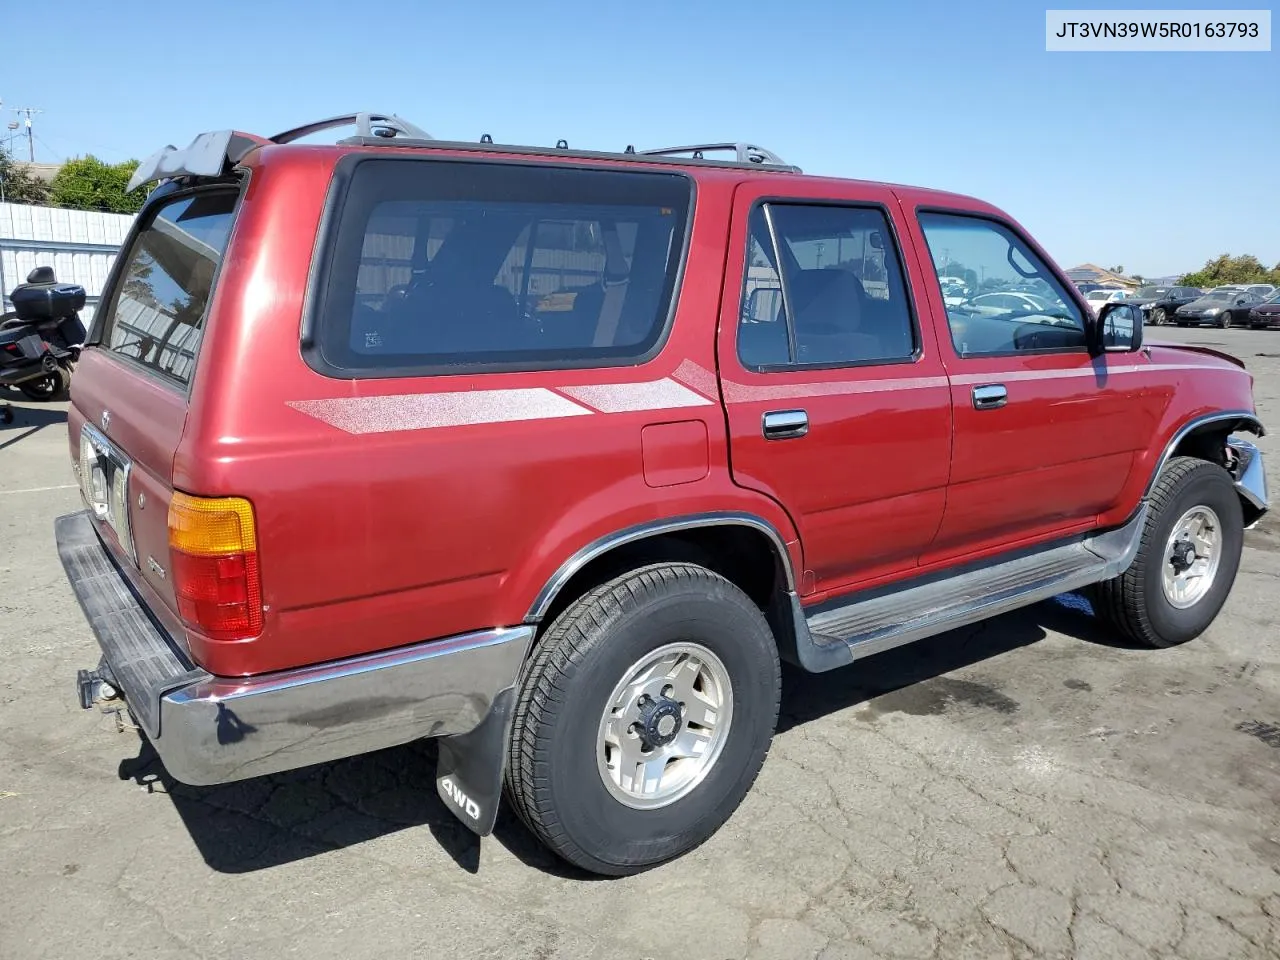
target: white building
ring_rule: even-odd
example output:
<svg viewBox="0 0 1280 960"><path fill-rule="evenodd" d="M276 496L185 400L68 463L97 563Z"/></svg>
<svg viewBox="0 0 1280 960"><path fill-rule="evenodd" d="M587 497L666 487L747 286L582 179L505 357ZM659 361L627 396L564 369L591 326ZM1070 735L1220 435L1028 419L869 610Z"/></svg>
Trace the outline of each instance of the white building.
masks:
<svg viewBox="0 0 1280 960"><path fill-rule="evenodd" d="M71 210L39 205L0 203L0 291L3 295L3 310L12 310L8 295L14 287L24 282L29 272L39 266L52 266L59 281L78 284L86 288L87 300L82 318L87 325L91 318L118 250L134 218L130 215Z"/></svg>

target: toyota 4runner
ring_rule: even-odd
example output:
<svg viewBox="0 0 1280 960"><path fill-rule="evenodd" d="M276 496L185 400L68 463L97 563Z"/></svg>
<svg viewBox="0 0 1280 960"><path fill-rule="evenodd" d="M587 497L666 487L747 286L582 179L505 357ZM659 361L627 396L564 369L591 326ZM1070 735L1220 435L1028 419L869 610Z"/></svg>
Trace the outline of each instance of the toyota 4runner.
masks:
<svg viewBox="0 0 1280 960"><path fill-rule="evenodd" d="M1132 642L1158 647L1191 641L1214 621L1238 571L1243 531L1268 509L1262 457L1239 433L1262 434L1244 364L1213 349L1143 345L1139 311L1121 301L1094 313L1042 248L1006 213L971 198L911 187L808 176L750 143L604 153L435 140L395 116L360 113L264 138L224 130L160 152L139 167L135 183L158 182L118 256L80 360L69 413L69 447L87 509L56 520L57 549L102 653L77 680L82 705L122 700L175 779L212 785L437 737L443 803L479 835L491 832L502 796L551 850L591 872L630 873L695 848L731 815L754 781L775 731L782 660L818 672L1065 592L1087 590L1097 614ZM293 142L344 122L357 133L333 145ZM972 295L944 298L938 276L963 277Z"/></svg>

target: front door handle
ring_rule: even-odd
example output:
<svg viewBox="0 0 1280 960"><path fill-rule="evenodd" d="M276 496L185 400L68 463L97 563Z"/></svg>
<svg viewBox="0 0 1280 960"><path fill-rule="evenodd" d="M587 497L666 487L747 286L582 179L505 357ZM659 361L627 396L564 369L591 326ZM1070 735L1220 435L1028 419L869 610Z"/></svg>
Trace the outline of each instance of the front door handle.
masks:
<svg viewBox="0 0 1280 960"><path fill-rule="evenodd" d="M809 426L807 412L803 410L768 411L762 417L762 430L765 439L774 440L803 437L807 434Z"/></svg>
<svg viewBox="0 0 1280 960"><path fill-rule="evenodd" d="M1008 396L1006 387L1001 384L989 384L974 387L972 393L972 401L974 408L978 410L997 409L1006 405Z"/></svg>

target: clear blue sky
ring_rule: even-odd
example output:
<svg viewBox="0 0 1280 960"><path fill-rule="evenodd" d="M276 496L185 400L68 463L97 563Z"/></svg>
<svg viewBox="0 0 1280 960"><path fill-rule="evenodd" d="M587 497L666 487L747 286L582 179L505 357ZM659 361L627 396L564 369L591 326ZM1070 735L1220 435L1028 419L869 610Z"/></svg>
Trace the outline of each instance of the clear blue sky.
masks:
<svg viewBox="0 0 1280 960"><path fill-rule="evenodd" d="M636 3L384 0L167 5L143 16L141 8L66 0L43 28L33 11L25 24L7 17L0 83L6 122L13 106L36 106L37 160L55 160L90 152L110 160L145 156L166 143L184 145L199 131L231 127L267 134L323 116L365 108L398 112L439 137L548 144L563 136L574 147L616 149L724 139L753 139L811 172L931 186L973 194L1001 206L1027 226L1065 268L1087 260L1156 276L1193 269L1218 252L1254 253L1270 266L1280 260L1280 45L1267 54L1045 53L1045 4L824 0L770 4L650 0ZM1199 0L1201 8L1252 6Z"/></svg>

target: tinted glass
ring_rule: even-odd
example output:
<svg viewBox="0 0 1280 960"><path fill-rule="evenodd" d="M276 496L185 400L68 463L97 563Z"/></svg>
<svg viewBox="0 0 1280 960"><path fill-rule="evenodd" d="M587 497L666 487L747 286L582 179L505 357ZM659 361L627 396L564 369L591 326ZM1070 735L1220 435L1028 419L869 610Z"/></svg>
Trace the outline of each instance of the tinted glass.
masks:
<svg viewBox="0 0 1280 960"><path fill-rule="evenodd" d="M884 214L879 209L823 205L775 204L753 210L738 348L741 361L752 368L783 363L833 365L910 360L915 350L914 326L899 258ZM774 247L767 218L771 218L780 249Z"/></svg>
<svg viewBox="0 0 1280 960"><path fill-rule="evenodd" d="M968 300L946 299L946 310L954 347L963 356L1085 348L1085 329L1082 314L1047 265L1011 230L998 222L970 216L922 212L920 220L934 265L939 275L963 275L982 293L1017 294L996 299L979 295ZM1091 302L1107 301L1114 291L1100 289L1086 295Z"/></svg>
<svg viewBox="0 0 1280 960"><path fill-rule="evenodd" d="M237 195L235 191L219 191L175 199L158 207L126 253L122 274L103 320L101 343L109 350L131 358L183 385L189 382L215 276L228 242Z"/></svg>
<svg viewBox="0 0 1280 960"><path fill-rule="evenodd" d="M375 160L357 165L333 248L321 322L322 355L331 366L353 370L418 372L455 366L513 365L522 367L587 365L639 358L655 346L664 331L678 271L690 201L689 181L677 175L585 170L535 165Z"/></svg>

